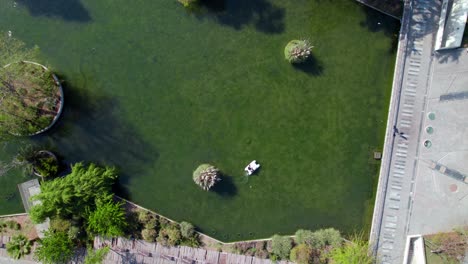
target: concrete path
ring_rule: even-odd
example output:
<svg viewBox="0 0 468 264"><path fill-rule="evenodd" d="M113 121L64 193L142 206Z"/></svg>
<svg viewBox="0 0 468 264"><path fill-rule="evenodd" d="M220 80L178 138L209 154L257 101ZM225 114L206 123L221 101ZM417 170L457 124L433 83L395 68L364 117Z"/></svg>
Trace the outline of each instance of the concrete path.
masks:
<svg viewBox="0 0 468 264"><path fill-rule="evenodd" d="M40 193L40 185L38 179L34 179L29 181L22 183L18 185L19 190L23 204L24 207L27 213L29 213L29 211L32 206L40 203L40 201L31 201L31 197ZM35 225L37 233L40 239L44 237L44 232L48 230L50 225L50 221L48 217L45 222L38 224Z"/></svg>
<svg viewBox="0 0 468 264"><path fill-rule="evenodd" d="M426 95L426 106L424 110L424 117L421 135L421 142L431 142L427 147L421 147L417 157L417 173L415 184L409 229L409 234L427 234L450 231L454 228L468 225L468 97L464 96L468 93L468 49L456 49L448 51L441 51L435 55L431 84Z"/></svg>
<svg viewBox="0 0 468 264"><path fill-rule="evenodd" d="M379 264L402 263L408 226L411 203L411 197L413 193L417 162L416 157L421 144L420 139L422 119L422 115L426 102L425 96L429 83L433 57L432 58L434 38L437 28L440 1L431 0L411 0L405 4L401 33L393 86L392 99L387 127L384 155L382 162L372 228L371 233L371 240L376 250Z"/></svg>

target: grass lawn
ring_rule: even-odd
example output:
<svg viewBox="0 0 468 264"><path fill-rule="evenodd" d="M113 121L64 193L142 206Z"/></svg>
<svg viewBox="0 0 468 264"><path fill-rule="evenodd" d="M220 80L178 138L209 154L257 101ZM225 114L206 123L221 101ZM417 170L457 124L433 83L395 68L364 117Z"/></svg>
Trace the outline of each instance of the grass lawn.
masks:
<svg viewBox="0 0 468 264"><path fill-rule="evenodd" d="M19 2L17 7L8 6L5 0L0 1L6 8L0 8L0 26L12 31L14 35L30 44L39 44L45 59L65 81L65 108L60 123L48 134L33 139L38 143L57 151L68 161L93 161L118 167L121 173L119 193L137 203L176 220L190 221L208 234L225 241L271 236L275 233L290 234L299 228L334 227L349 233L369 222L379 165L372 160L373 151L382 148L395 56L395 35L398 29L398 22L348 0L328 1L284 1L246 0L208 1L208 7L192 12L185 10L175 1L153 1L93 0L71 1L67 5L48 6L39 1ZM290 39L308 38L314 47L314 59L299 67L291 66L284 58L283 49ZM200 163L211 162L226 174L213 192L202 191L192 182L192 172ZM243 177L243 168L255 158L262 166L258 174L249 178ZM4 208L1 200L0 213L7 213L14 210Z"/></svg>

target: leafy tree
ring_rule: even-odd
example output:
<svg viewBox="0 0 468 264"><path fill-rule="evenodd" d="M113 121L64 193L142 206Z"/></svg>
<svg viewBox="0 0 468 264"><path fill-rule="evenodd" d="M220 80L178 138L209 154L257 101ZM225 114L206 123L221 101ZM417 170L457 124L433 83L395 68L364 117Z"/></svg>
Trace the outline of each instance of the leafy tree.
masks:
<svg viewBox="0 0 468 264"><path fill-rule="evenodd" d="M35 250L35 254L38 260L46 264L51 263L65 263L70 259L73 254L74 246L72 241L66 233L62 232L58 232L46 231L43 239L39 240L39 247Z"/></svg>
<svg viewBox="0 0 468 264"><path fill-rule="evenodd" d="M272 237L271 244L271 252L277 256L282 259L287 259L289 256L292 246L291 240L290 237L286 236L275 235Z"/></svg>
<svg viewBox="0 0 468 264"><path fill-rule="evenodd" d="M292 262L294 262L298 264L307 264L312 263L313 257L312 252L313 254L313 252L309 245L305 244L299 244L291 250L290 254L290 258Z"/></svg>
<svg viewBox="0 0 468 264"><path fill-rule="evenodd" d="M87 219L87 223L88 229L92 232L103 236L114 237L123 235L125 227L127 226L126 220L125 213L122 207L123 203L117 203L112 201L112 196L108 196L97 200L96 205L96 209L90 213Z"/></svg>
<svg viewBox="0 0 468 264"><path fill-rule="evenodd" d="M7 252L12 258L17 259L18 259L25 255L30 253L31 249L31 243L25 235L19 234L21 235L13 236L11 239L6 245Z"/></svg>
<svg viewBox="0 0 468 264"><path fill-rule="evenodd" d="M87 208L91 209L95 208L95 201L99 198L109 194L111 191L111 187L117 177L115 169L107 167L103 168L92 164L85 166L81 163L73 164L71 173L65 177L57 178L53 180L45 182L41 185L41 193L32 197L33 200L40 200L41 204L33 205L30 211L30 217L34 223L41 223L48 217L57 215L66 218L72 215L84 216Z"/></svg>
<svg viewBox="0 0 468 264"><path fill-rule="evenodd" d="M371 264L375 262L374 258L369 252L369 246L367 242L360 236L355 236L351 241L346 243L340 247L335 247L328 255L331 264Z"/></svg>
<svg viewBox="0 0 468 264"><path fill-rule="evenodd" d="M105 258L110 249L109 247L105 247L95 250L94 251L91 247L87 249L87 254L84 261L84 264L101 264Z"/></svg>
<svg viewBox="0 0 468 264"><path fill-rule="evenodd" d="M198 185L204 190L208 190L214 186L216 182L220 180L219 176L220 172L217 168L212 165L208 164L202 164L197 167L197 168L193 173L193 178L194 182Z"/></svg>
<svg viewBox="0 0 468 264"><path fill-rule="evenodd" d="M190 238L194 236L195 233L194 226L190 223L184 221L180 223L180 229L182 237L186 238Z"/></svg>

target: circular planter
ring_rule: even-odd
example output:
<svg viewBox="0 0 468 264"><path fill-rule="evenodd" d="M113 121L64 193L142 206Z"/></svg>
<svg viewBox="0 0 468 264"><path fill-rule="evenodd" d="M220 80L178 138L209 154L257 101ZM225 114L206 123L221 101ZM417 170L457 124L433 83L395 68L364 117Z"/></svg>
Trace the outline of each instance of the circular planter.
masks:
<svg viewBox="0 0 468 264"><path fill-rule="evenodd" d="M27 134L17 134L13 132L11 132L12 135L17 136L33 136L45 132L51 128L56 123L60 116L63 110L64 102L64 97L63 88L61 84L56 75L52 73L52 78L58 89L58 94L60 98L58 102L57 109L58 109L55 115L52 120L48 126L37 131ZM29 61L20 61L23 63L31 64L40 67L46 71L50 70L45 66L41 64L35 62ZM13 64L14 63L12 63L5 65L4 68L6 68ZM20 62L15 62L18 63Z"/></svg>
<svg viewBox="0 0 468 264"><path fill-rule="evenodd" d="M37 152L37 157L38 159L42 157L43 158L48 158L52 157L57 165L58 165L58 160L55 154L49 151L45 150L41 150ZM43 175L41 174L37 171L35 166L33 166L33 174L37 176L42 178L47 177L47 175Z"/></svg>

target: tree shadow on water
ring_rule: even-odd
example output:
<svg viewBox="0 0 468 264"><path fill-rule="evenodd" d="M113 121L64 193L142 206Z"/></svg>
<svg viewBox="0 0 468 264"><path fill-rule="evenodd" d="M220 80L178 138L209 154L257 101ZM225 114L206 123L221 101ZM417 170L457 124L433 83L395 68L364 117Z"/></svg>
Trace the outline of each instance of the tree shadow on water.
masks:
<svg viewBox="0 0 468 264"><path fill-rule="evenodd" d="M198 12L198 18L213 17L221 24L229 26L239 30L248 25L253 25L256 30L264 33L275 34L283 32L285 27L284 23L285 11L283 8L278 7L266 0L201 0L200 2L202 9L209 12Z"/></svg>
<svg viewBox="0 0 468 264"><path fill-rule="evenodd" d="M88 12L79 0L16 0L21 5L26 6L30 14L34 16L59 17L63 19L68 21L85 22L89 22L91 18Z"/></svg>
<svg viewBox="0 0 468 264"><path fill-rule="evenodd" d="M307 60L301 63L295 63L291 65L297 70L315 76L321 75L323 72L323 66L321 61L320 61L312 54Z"/></svg>
<svg viewBox="0 0 468 264"><path fill-rule="evenodd" d="M34 138L39 144L52 146L64 157L67 164L83 161L116 167L118 169L120 186L116 186L119 195L130 198L125 188L130 178L142 174L149 164L154 164L159 156L157 149L149 142L145 141L133 125L122 118L119 113L119 102L111 97L93 94L84 89L80 89L64 84L64 97L65 101L63 113L56 125L49 131Z"/></svg>
<svg viewBox="0 0 468 264"><path fill-rule="evenodd" d="M382 13L369 7L362 5L361 7L365 15L365 20L360 22L360 26L367 28L371 32L383 32L385 36L393 36L398 33L400 23L398 19Z"/></svg>
<svg viewBox="0 0 468 264"><path fill-rule="evenodd" d="M221 175L220 178L221 179L218 183L213 186L211 190L218 194L218 195L226 197L231 197L237 194L237 188L234 183L231 176L223 175Z"/></svg>

